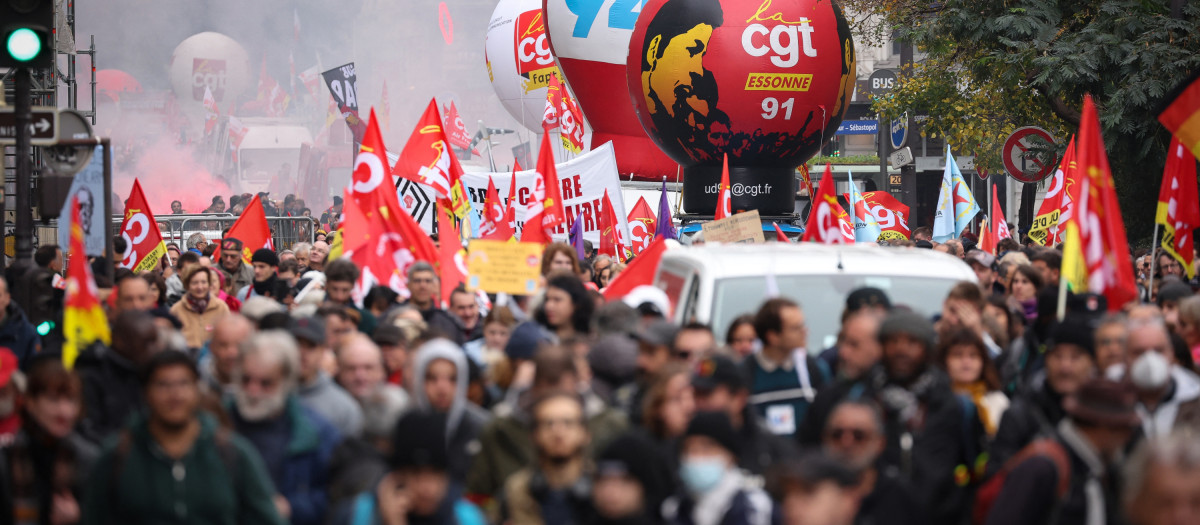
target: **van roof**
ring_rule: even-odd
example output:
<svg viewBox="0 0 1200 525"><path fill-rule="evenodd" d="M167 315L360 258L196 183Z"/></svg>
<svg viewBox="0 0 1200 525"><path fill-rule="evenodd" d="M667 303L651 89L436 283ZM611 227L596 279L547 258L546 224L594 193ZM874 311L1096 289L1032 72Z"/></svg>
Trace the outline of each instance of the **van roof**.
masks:
<svg viewBox="0 0 1200 525"><path fill-rule="evenodd" d="M680 265L691 267L717 279L728 277L758 276L770 273L777 275L823 274L838 273L857 275L885 275L921 277L960 278L966 280L976 280L972 269L958 258L928 249L885 247L872 244L828 245L813 243L784 244L780 243L746 244L707 243L703 245L670 250L664 253L662 263L664 268Z"/></svg>

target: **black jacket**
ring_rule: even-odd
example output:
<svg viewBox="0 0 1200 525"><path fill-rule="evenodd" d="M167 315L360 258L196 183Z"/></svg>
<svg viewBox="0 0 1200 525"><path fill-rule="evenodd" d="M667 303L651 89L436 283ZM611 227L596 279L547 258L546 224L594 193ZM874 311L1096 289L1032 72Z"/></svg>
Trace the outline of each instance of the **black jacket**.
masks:
<svg viewBox="0 0 1200 525"><path fill-rule="evenodd" d="M911 488L896 477L879 471L873 490L863 499L853 525L922 525L926 523L923 510L917 503Z"/></svg>
<svg viewBox="0 0 1200 525"><path fill-rule="evenodd" d="M754 475L763 476L776 464L787 458L793 457L796 452L795 448L790 440L772 434L748 404L742 415L744 424L738 432L741 446L738 458L738 467Z"/></svg>
<svg viewBox="0 0 1200 525"><path fill-rule="evenodd" d="M9 348L17 358L22 368L26 366L29 359L36 355L40 347L40 338L32 325L21 308L17 303L11 302L5 311L5 318L0 324L0 347Z"/></svg>
<svg viewBox="0 0 1200 525"><path fill-rule="evenodd" d="M104 346L97 344L82 352L76 362L75 367L82 383L83 414L78 428L83 437L94 444L99 445L126 425L133 414L144 412L144 401L136 365Z"/></svg>
<svg viewBox="0 0 1200 525"><path fill-rule="evenodd" d="M1034 386L1021 395L1015 396L1009 408L1004 412L989 450L988 469L989 476L999 470L1007 461L1040 435L1048 437L1055 435L1055 426L1066 416L1062 404L1062 396L1053 391L1045 380L1036 380Z"/></svg>

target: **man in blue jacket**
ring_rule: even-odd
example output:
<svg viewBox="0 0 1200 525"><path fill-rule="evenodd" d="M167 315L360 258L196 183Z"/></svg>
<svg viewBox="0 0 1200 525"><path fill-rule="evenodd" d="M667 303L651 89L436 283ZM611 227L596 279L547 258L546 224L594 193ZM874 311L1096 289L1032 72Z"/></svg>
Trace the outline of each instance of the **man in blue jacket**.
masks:
<svg viewBox="0 0 1200 525"><path fill-rule="evenodd" d="M0 347L8 347L18 359L22 369L26 366L27 360L35 355L39 351L41 342L39 337L23 311L12 299L6 281L0 278Z"/></svg>
<svg viewBox="0 0 1200 525"><path fill-rule="evenodd" d="M299 350L291 334L281 330L269 330L255 334L241 344L234 374L234 394L229 409L236 432L246 438L260 453L278 492L274 500L279 513L295 525L317 525L323 523L328 506L327 477L331 454L342 438L330 423L302 405L295 394L299 375Z"/></svg>

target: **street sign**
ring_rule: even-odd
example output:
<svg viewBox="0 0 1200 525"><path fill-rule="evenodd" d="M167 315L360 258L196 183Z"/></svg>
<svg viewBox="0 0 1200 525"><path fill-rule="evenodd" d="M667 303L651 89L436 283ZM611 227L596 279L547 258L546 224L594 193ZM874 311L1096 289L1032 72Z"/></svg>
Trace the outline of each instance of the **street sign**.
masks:
<svg viewBox="0 0 1200 525"><path fill-rule="evenodd" d="M53 145L58 139L59 118L57 109L53 107L34 106L32 110L31 131L31 146L44 146ZM15 107L0 107L0 145L16 145L16 128Z"/></svg>
<svg viewBox="0 0 1200 525"><path fill-rule="evenodd" d="M875 135L878 131L878 121L874 120L843 120L835 132L836 135Z"/></svg>
<svg viewBox="0 0 1200 525"><path fill-rule="evenodd" d="M891 144L894 149L899 149L905 145L909 129L907 113L905 113L901 118L893 120L891 123L890 132Z"/></svg>
<svg viewBox="0 0 1200 525"><path fill-rule="evenodd" d="M889 156L888 159L890 166L897 169L912 163L914 160L909 147L905 147L898 149Z"/></svg>
<svg viewBox="0 0 1200 525"><path fill-rule="evenodd" d="M1028 126L1017 129L1006 139L1002 148L1001 155L1006 172L1015 179L1024 183L1035 183L1045 179L1054 172L1057 159L1052 155L1039 155L1034 152L1030 151L1039 138L1044 142L1052 144L1056 141L1046 130L1035 126Z"/></svg>
<svg viewBox="0 0 1200 525"><path fill-rule="evenodd" d="M87 145L54 145L46 148L43 157L48 167L57 175L67 176L76 174L88 164L95 148L94 144ZM92 137L92 127L84 116L77 111L69 109L64 109L59 112L60 121L58 125L60 140L86 140Z"/></svg>
<svg viewBox="0 0 1200 525"><path fill-rule="evenodd" d="M871 95L877 97L885 95L894 89L897 84L897 77L895 71L888 69L881 69L873 72L868 79Z"/></svg>

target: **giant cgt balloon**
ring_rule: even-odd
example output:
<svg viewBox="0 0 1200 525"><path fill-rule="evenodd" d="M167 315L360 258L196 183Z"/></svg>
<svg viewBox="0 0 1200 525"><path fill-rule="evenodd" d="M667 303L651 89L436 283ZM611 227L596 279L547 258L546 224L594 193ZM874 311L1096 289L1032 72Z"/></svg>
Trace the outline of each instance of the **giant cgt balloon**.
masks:
<svg viewBox="0 0 1200 525"><path fill-rule="evenodd" d="M812 157L835 132L849 103L855 80L855 58L851 33L838 3L830 0L648 0L631 36L626 64L629 95L645 130L664 152L684 166L683 208L689 213L712 214L715 209L723 156L729 154L733 210L757 209L766 215L793 212L797 166Z"/></svg>
<svg viewBox="0 0 1200 525"><path fill-rule="evenodd" d="M553 53L557 58L571 90L575 93L585 118L592 128L592 144L597 145L613 141L619 172L623 175L632 175L634 179L659 181L665 175L672 181L676 178L678 165L654 145L641 126L627 94L625 67L629 40L645 0L537 0L543 3L547 32Z"/></svg>
<svg viewBox="0 0 1200 525"><path fill-rule="evenodd" d="M490 21L485 43L485 57L492 85L503 106L521 125L540 134L545 107L548 83L556 68L555 62L547 39L540 0L502 0L497 4Z"/></svg>

